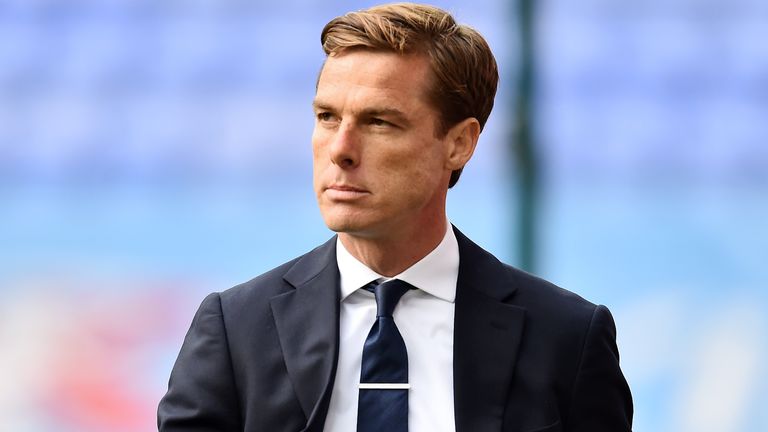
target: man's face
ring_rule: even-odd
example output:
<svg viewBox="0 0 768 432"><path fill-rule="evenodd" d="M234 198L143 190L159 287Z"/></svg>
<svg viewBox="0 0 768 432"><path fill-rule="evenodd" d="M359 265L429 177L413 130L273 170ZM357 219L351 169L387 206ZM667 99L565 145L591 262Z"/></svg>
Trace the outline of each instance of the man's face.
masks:
<svg viewBox="0 0 768 432"><path fill-rule="evenodd" d="M428 104L426 94L432 76L428 61L424 56L355 50L327 58L319 79L314 104L315 126L312 138L314 162L314 186L322 216L331 230L364 237L378 238L433 223L440 223L445 213L445 198L450 170L447 166L448 138L437 137L438 112Z"/></svg>

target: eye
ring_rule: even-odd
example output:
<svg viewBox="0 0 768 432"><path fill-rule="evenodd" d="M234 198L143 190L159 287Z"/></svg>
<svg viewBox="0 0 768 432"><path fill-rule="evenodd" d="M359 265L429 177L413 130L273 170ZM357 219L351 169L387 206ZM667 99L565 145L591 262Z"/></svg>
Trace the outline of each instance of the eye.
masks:
<svg viewBox="0 0 768 432"><path fill-rule="evenodd" d="M387 126L391 126L392 124L384 120L379 118L374 117L370 119L369 124L374 126L381 127Z"/></svg>
<svg viewBox="0 0 768 432"><path fill-rule="evenodd" d="M333 120L333 115L329 112L320 112L316 114L317 121L326 122Z"/></svg>

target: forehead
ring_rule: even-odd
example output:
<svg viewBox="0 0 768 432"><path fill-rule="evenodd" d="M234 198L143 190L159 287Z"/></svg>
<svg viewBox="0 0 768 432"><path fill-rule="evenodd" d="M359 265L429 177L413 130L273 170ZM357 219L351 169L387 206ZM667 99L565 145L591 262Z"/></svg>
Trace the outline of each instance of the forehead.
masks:
<svg viewBox="0 0 768 432"><path fill-rule="evenodd" d="M377 98L412 99L425 104L431 81L431 70L427 56L420 54L403 54L366 50L361 49L344 51L328 57L324 64L319 77L317 87L316 102L332 102L326 99L349 98Z"/></svg>

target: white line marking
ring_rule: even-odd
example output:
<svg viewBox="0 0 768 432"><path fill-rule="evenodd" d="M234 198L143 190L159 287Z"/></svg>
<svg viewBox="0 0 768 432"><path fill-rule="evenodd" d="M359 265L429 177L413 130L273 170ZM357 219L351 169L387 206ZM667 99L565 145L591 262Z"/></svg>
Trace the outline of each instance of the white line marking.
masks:
<svg viewBox="0 0 768 432"><path fill-rule="evenodd" d="M359 383L359 389L383 389L387 390L400 389L410 389L410 383Z"/></svg>

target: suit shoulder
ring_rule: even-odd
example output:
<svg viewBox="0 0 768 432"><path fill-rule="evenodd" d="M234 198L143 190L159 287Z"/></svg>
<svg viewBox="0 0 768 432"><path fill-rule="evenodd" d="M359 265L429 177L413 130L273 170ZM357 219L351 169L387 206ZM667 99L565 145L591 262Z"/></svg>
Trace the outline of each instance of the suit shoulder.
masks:
<svg viewBox="0 0 768 432"><path fill-rule="evenodd" d="M586 299L582 296L542 278L513 267L507 266L512 278L517 282L519 300L525 303L530 307L543 307L568 314L577 313L590 316L598 305Z"/></svg>
<svg viewBox="0 0 768 432"><path fill-rule="evenodd" d="M459 271L460 281L475 288L489 296L502 302L523 307L533 313L558 316L562 315L571 317L575 315L580 317L589 316L594 312L596 305L586 300L582 297L541 278L504 263L492 254L473 242L455 228L461 258Z"/></svg>
<svg viewBox="0 0 768 432"><path fill-rule="evenodd" d="M531 323L537 327L542 326L558 334L571 335L582 334L586 332L600 306L571 291L560 287L546 280L511 266L505 265L512 281L517 288L511 303L525 308Z"/></svg>
<svg viewBox="0 0 768 432"><path fill-rule="evenodd" d="M596 304L569 290L561 287L545 279L509 265L503 263L510 278L513 282L518 290L518 295L528 301L539 301L571 307L584 307L591 310L595 308Z"/></svg>
<svg viewBox="0 0 768 432"><path fill-rule="evenodd" d="M335 237L325 243L306 253L282 264L251 279L228 289L220 293L222 303L222 307L251 304L255 301L267 301L272 297L283 293L293 288L292 282L301 282L303 278L308 278L335 260Z"/></svg>
<svg viewBox="0 0 768 432"><path fill-rule="evenodd" d="M264 295L268 296L275 295L284 290L285 281L283 281L283 276L301 257L293 259L263 273L247 281L243 282L221 292L222 301L238 301L247 298L260 295Z"/></svg>

